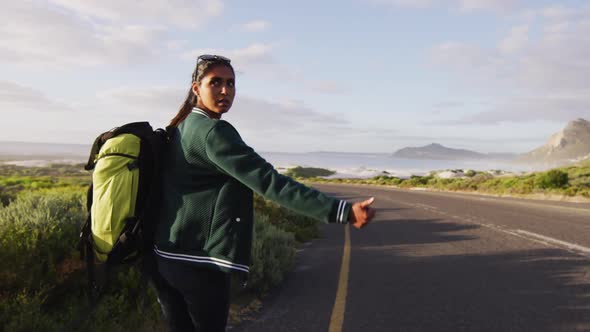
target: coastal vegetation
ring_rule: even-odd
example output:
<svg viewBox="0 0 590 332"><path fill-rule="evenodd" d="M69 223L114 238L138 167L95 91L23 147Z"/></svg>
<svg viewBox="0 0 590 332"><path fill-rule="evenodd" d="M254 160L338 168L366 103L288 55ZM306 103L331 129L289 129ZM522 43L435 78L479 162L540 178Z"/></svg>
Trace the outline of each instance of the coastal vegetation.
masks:
<svg viewBox="0 0 590 332"><path fill-rule="evenodd" d="M112 280L102 292L101 300L93 306L89 300L85 269L76 248L80 228L86 216L85 199L87 187L91 180L90 173L82 170L82 165L52 165L48 167L25 167L0 165L0 261L0 331L83 331L139 331L152 331L165 330L159 307L154 293L136 266L126 266L113 272ZM241 280L234 280L232 299L231 321L235 323L264 294L281 283L288 271L292 268L296 249L300 242L308 241L319 234L319 224L311 219L297 215L259 196L255 196L255 224L251 271L247 285L243 288Z"/></svg>
<svg viewBox="0 0 590 332"><path fill-rule="evenodd" d="M449 170L444 172L455 174L455 177L440 177L441 172L435 172L422 176L414 175L408 178L403 178L385 174L367 178L342 178L300 177L307 182L324 183L362 184L391 186L399 188L421 188L444 191L451 191L472 192L499 195L529 196L534 195L590 198L590 162L585 162L574 165L552 169L547 171L522 174L507 173L500 170L485 171L465 170Z"/></svg>
<svg viewBox="0 0 590 332"><path fill-rule="evenodd" d="M332 176L335 172L324 168L304 167L297 166L292 168L287 169L284 174L291 177L296 178L302 178L321 177Z"/></svg>

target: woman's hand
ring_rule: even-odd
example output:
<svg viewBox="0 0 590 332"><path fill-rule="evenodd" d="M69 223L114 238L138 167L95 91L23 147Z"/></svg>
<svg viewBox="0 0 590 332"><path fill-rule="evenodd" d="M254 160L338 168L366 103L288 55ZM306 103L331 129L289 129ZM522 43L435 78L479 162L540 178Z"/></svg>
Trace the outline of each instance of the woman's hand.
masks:
<svg viewBox="0 0 590 332"><path fill-rule="evenodd" d="M349 221L355 228L360 229L366 224L371 221L375 214L375 210L370 208L370 206L374 201L374 197L369 199L361 202L357 202L352 205L351 211L349 215Z"/></svg>

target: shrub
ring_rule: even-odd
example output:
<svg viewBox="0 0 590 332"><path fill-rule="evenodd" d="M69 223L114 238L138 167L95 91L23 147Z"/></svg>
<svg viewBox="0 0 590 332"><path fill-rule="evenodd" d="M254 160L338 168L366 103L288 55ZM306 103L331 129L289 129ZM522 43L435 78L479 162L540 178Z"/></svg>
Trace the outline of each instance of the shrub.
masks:
<svg viewBox="0 0 590 332"><path fill-rule="evenodd" d="M249 278L249 288L257 292L262 293L279 284L283 279L286 273L292 266L294 260L295 248L295 240L292 234L284 231L272 224L267 215L258 215L255 217L254 238L252 249L252 265Z"/></svg>
<svg viewBox="0 0 590 332"><path fill-rule="evenodd" d="M319 236L319 222L314 219L298 214L281 206L274 202L265 199L259 195L254 195L254 202L255 214L266 215L268 218L269 222L285 231L293 233L297 242L306 242L314 238Z"/></svg>
<svg viewBox="0 0 590 332"><path fill-rule="evenodd" d="M16 198L16 194L14 194L14 193L4 189L3 187L0 187L0 207L3 207L9 205L9 203L15 199Z"/></svg>
<svg viewBox="0 0 590 332"><path fill-rule="evenodd" d="M45 331L57 331L57 324L53 318L42 310L42 305L45 300L45 292L37 292L33 294L28 294L25 290L16 294L7 296L0 303L0 326L3 326L2 331L10 332Z"/></svg>
<svg viewBox="0 0 590 332"><path fill-rule="evenodd" d="M508 189L511 193L520 194L529 194L533 192L534 188L534 179L532 178L518 178L518 181L515 181L512 186Z"/></svg>
<svg viewBox="0 0 590 332"><path fill-rule="evenodd" d="M544 189L553 188L563 188L567 186L569 181L568 173L562 171L557 169L554 169L544 173L540 173L536 176L535 183L536 187Z"/></svg>
<svg viewBox="0 0 590 332"><path fill-rule="evenodd" d="M0 208L0 284L2 288L39 288L42 284L53 283L56 279L56 266L58 262L70 254L75 247L80 226L85 217L84 207L82 203L82 195L78 193L65 194L58 192L48 192L44 194L36 193L23 194L8 206Z"/></svg>
<svg viewBox="0 0 590 332"><path fill-rule="evenodd" d="M299 178L307 178L316 177L329 176L335 174L335 172L327 169L320 168L306 167L302 167L298 166L293 168L288 169L284 174L290 177Z"/></svg>
<svg viewBox="0 0 590 332"><path fill-rule="evenodd" d="M427 185L428 181L432 179L432 176L418 176L412 175L410 179L407 179L403 181L403 185L406 186L422 186Z"/></svg>
<svg viewBox="0 0 590 332"><path fill-rule="evenodd" d="M472 181L476 182L477 183L481 183L493 178L493 175L492 175L488 173L478 173L472 177Z"/></svg>
<svg viewBox="0 0 590 332"><path fill-rule="evenodd" d="M154 331L158 325L162 325L163 319L161 315L161 311L154 289L146 284L147 279L142 279L142 275L136 267L131 268L125 266L117 271L113 271L114 277L110 285L90 316L86 320L80 330L85 332L116 331ZM85 314L77 312L76 315Z"/></svg>

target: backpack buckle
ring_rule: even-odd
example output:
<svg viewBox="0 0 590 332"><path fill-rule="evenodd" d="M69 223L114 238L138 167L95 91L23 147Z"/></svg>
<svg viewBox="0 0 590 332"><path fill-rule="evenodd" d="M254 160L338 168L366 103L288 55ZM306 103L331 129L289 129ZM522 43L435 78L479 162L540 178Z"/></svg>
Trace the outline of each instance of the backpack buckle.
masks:
<svg viewBox="0 0 590 332"><path fill-rule="evenodd" d="M134 169L139 168L139 160L137 159L127 164L127 167L130 171Z"/></svg>

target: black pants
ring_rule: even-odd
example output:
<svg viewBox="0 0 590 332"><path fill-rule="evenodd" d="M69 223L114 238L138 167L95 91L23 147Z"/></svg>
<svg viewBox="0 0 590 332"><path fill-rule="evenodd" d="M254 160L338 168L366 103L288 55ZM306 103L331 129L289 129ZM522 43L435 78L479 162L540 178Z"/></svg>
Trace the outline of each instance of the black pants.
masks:
<svg viewBox="0 0 590 332"><path fill-rule="evenodd" d="M190 263L173 261L165 258L157 257L158 276L153 279L159 302L166 320L172 332L198 331L217 332L225 331L228 316L230 291L230 274L222 272L196 267Z"/></svg>

